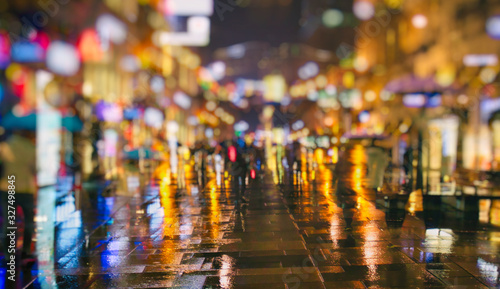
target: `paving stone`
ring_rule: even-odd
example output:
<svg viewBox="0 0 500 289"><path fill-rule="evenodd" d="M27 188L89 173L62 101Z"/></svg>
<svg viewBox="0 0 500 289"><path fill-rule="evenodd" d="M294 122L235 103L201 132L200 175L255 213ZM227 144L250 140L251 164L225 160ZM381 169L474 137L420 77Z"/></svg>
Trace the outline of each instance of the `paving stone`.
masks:
<svg viewBox="0 0 500 289"><path fill-rule="evenodd" d="M233 187L217 188L211 180L206 189L200 188L197 195L179 191L173 183L164 193L157 187L151 187L145 200L128 200L128 206L118 206L111 222L107 221L98 226L107 217L88 214L82 225L97 228L91 231L73 227L58 229L56 233L56 243L54 279L60 288L245 288L398 288L483 288L499 286L500 258L498 254L498 229L490 228L487 234L483 228L472 229L461 222L451 222L437 228L429 225L441 222L433 214L431 222L423 215L412 215L405 212L389 212L376 206L374 193L366 190L345 194L331 187L335 182L331 170L316 174L316 179L300 189L275 185L269 173L263 181L249 184L247 194L249 202L245 204L237 203L237 193ZM188 181L189 186L197 186L195 179ZM39 279L32 284L41 284L46 281ZM454 220L448 214L444 220Z"/></svg>

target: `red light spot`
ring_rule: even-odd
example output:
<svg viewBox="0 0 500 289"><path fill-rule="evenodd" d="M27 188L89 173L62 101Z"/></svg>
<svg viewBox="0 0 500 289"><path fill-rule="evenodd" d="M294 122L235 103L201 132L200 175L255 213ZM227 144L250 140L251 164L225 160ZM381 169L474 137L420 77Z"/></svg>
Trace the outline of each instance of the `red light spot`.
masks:
<svg viewBox="0 0 500 289"><path fill-rule="evenodd" d="M251 178L254 179L255 179L256 175L256 171L253 169L251 169L250 174Z"/></svg>
<svg viewBox="0 0 500 289"><path fill-rule="evenodd" d="M237 153L236 150L235 146L230 146L228 149L228 156L231 162L235 162L236 160Z"/></svg>

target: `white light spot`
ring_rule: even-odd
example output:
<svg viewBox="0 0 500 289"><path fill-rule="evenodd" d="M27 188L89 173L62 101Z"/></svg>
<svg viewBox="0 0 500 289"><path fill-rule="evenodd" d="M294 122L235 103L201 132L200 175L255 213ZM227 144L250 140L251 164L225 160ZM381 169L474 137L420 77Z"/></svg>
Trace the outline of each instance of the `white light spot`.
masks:
<svg viewBox="0 0 500 289"><path fill-rule="evenodd" d="M412 17L412 23L415 28L421 29L426 27L428 23L428 20L426 16L421 14L417 14Z"/></svg>
<svg viewBox="0 0 500 289"><path fill-rule="evenodd" d="M361 20L367 20L371 19L374 15L375 13L375 9L373 4L367 1L358 1L354 3L353 7L353 11L356 17L360 19Z"/></svg>

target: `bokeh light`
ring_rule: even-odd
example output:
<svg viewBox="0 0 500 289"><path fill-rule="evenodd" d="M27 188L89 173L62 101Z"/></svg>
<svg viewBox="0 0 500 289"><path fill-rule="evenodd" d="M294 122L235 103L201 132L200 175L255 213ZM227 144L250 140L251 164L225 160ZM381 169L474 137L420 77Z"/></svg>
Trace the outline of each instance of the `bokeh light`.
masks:
<svg viewBox="0 0 500 289"><path fill-rule="evenodd" d="M495 39L500 39L500 15L494 15L496 16L491 16L486 22L486 30L489 36Z"/></svg>
<svg viewBox="0 0 500 289"><path fill-rule="evenodd" d="M327 27L331 28L336 27L341 25L344 19L344 17L342 11L335 9L328 9L323 12L322 19L323 24Z"/></svg>
<svg viewBox="0 0 500 289"><path fill-rule="evenodd" d="M412 23L415 28L422 29L426 27L428 23L428 20L426 16L422 14L417 14L412 17Z"/></svg>
<svg viewBox="0 0 500 289"><path fill-rule="evenodd" d="M353 7L353 11L355 15L355 16L361 20L368 20L370 19L374 16L375 12L375 8L373 4L371 2L362 0L354 2Z"/></svg>
<svg viewBox="0 0 500 289"><path fill-rule="evenodd" d="M371 90L367 90L364 95L364 99L368 102L372 102L376 100L377 95L375 91Z"/></svg>

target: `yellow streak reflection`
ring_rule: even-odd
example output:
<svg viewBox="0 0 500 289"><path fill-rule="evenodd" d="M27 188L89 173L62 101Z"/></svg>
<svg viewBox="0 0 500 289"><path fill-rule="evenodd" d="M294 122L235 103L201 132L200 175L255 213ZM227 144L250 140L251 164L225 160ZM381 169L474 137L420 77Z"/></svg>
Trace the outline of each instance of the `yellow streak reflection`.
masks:
<svg viewBox="0 0 500 289"><path fill-rule="evenodd" d="M179 234L179 228L178 209L176 205L175 196L175 189L170 186L170 182L168 178L164 178L160 184L160 202L164 212L164 221L163 234L169 239L173 239L174 235ZM163 243L162 250L162 258L165 263L173 263L175 256L176 249L174 241L167 240Z"/></svg>
<svg viewBox="0 0 500 289"><path fill-rule="evenodd" d="M213 180L210 180L207 186L209 188L210 200L211 200L210 205L210 232L212 239L217 239L219 234L220 228L220 215L221 213L219 201L219 194L217 191L216 180L212 179Z"/></svg>

